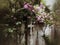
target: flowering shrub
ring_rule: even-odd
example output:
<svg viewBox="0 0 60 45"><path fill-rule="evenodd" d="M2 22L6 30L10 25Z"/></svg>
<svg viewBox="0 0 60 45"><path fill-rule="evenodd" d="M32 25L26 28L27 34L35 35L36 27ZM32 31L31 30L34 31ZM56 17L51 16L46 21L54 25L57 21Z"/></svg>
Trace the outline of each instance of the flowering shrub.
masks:
<svg viewBox="0 0 60 45"><path fill-rule="evenodd" d="M42 2L40 5L36 4L37 5L32 5L28 3L25 3L24 6L24 8L29 10L35 13L36 15L36 21L42 23L40 22L48 24L52 24L53 20L52 14L51 16L49 11L48 13L45 11L48 11L44 8L46 8L44 4L43 6Z"/></svg>

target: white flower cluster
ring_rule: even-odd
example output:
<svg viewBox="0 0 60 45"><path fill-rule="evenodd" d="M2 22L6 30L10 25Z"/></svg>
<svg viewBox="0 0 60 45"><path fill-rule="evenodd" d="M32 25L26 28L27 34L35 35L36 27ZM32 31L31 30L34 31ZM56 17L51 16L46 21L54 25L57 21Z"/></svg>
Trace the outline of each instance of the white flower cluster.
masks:
<svg viewBox="0 0 60 45"><path fill-rule="evenodd" d="M51 21L53 20L52 14L51 16L50 13L46 13L45 11L45 7L41 2L40 6L38 5L34 5L34 9L36 14L37 21L41 22L45 22L48 21L46 22Z"/></svg>

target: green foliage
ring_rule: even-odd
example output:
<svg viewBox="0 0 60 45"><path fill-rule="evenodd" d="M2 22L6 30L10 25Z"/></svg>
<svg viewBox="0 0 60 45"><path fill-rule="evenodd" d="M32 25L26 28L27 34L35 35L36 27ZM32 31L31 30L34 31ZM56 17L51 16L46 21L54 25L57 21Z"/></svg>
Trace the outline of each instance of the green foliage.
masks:
<svg viewBox="0 0 60 45"><path fill-rule="evenodd" d="M45 6L46 4L46 0L41 0L41 1Z"/></svg>
<svg viewBox="0 0 60 45"><path fill-rule="evenodd" d="M52 25L53 23L53 21L46 19L45 21L45 25L46 24Z"/></svg>

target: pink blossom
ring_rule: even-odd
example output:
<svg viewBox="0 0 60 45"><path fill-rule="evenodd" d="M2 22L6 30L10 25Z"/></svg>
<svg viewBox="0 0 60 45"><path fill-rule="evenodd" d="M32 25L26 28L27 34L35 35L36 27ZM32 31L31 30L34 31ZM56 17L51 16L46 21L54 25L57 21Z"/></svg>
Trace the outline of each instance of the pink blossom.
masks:
<svg viewBox="0 0 60 45"><path fill-rule="evenodd" d="M36 7L38 8L35 10L40 11L40 7Z"/></svg>
<svg viewBox="0 0 60 45"><path fill-rule="evenodd" d="M31 4L27 3L25 3L24 6L24 8L32 11L33 10L33 6Z"/></svg>
<svg viewBox="0 0 60 45"><path fill-rule="evenodd" d="M28 3L25 3L24 6L25 9L28 9Z"/></svg>
<svg viewBox="0 0 60 45"><path fill-rule="evenodd" d="M33 10L33 6L32 5L28 5L30 11L31 10L32 11Z"/></svg>
<svg viewBox="0 0 60 45"><path fill-rule="evenodd" d="M29 7L26 5L24 5L24 8L27 9Z"/></svg>
<svg viewBox="0 0 60 45"><path fill-rule="evenodd" d="M40 3L40 8L44 8L46 7L42 4L44 3Z"/></svg>
<svg viewBox="0 0 60 45"><path fill-rule="evenodd" d="M38 22L40 20L41 16L36 16Z"/></svg>

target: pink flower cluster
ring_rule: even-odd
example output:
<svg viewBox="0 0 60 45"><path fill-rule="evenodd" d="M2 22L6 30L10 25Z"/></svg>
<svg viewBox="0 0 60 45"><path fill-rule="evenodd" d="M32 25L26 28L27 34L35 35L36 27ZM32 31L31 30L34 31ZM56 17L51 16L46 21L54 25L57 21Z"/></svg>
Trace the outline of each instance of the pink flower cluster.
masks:
<svg viewBox="0 0 60 45"><path fill-rule="evenodd" d="M24 8L29 10L35 12L35 9L36 7L36 11L37 9L38 11L43 8L45 7L41 2L40 7L38 4L38 6L30 4L30 3L25 2L24 4ZM35 7L34 7L34 6L35 6Z"/></svg>
<svg viewBox="0 0 60 45"><path fill-rule="evenodd" d="M48 13L49 14L45 13L40 14L42 15L37 15L36 18L38 22L45 22L45 19L52 21L53 19L52 15L51 15Z"/></svg>
<svg viewBox="0 0 60 45"><path fill-rule="evenodd" d="M47 17L46 13L42 13L41 15L37 15L36 18L38 22L44 22L45 21L45 17L46 19Z"/></svg>
<svg viewBox="0 0 60 45"><path fill-rule="evenodd" d="M45 8L45 7L41 2L40 6L38 5L34 5L34 6L28 3L24 3L24 8L34 12L36 13L36 21L40 22L44 22L46 18L47 19L52 20L53 19L50 15L50 14L43 11Z"/></svg>
<svg viewBox="0 0 60 45"><path fill-rule="evenodd" d="M42 4L44 3L40 3L40 8L44 8L46 7Z"/></svg>
<svg viewBox="0 0 60 45"><path fill-rule="evenodd" d="M25 2L24 4L24 8L29 10L32 11L33 10L33 6L30 4Z"/></svg>

